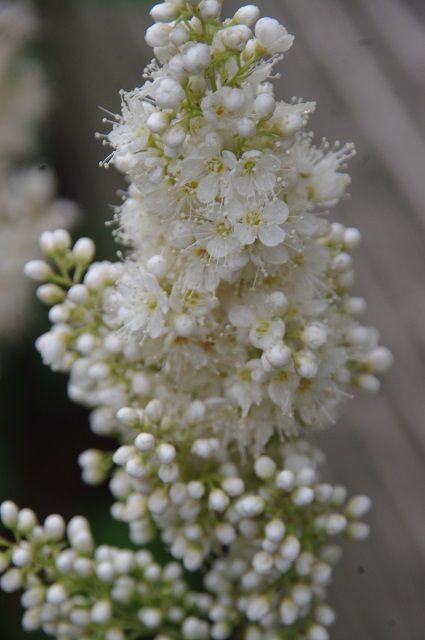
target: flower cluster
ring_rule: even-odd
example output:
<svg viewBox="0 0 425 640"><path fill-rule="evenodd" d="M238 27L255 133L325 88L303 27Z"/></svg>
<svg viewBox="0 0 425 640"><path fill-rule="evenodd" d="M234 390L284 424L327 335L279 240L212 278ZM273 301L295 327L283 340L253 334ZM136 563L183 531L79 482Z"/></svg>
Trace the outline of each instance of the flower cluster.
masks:
<svg viewBox="0 0 425 640"><path fill-rule="evenodd" d="M118 262L93 262L95 246L85 237L73 244L65 229L42 233L40 242L45 259L28 262L25 272L40 284L36 295L50 307L51 329L36 341L44 362L54 370L69 373L69 398L91 409L91 430L118 442L114 451L87 450L78 459L88 485L108 481L113 498L112 517L127 524L136 552L94 546L86 520L77 517L67 526L68 544L63 541L64 523L55 539L31 517L31 527L22 528L28 512L6 502L2 511L3 523L16 534L16 543L3 542L3 589L24 588L25 624L64 640L74 638L188 640L239 638L254 640L327 640L335 614L324 601L339 551L332 540L340 534L359 541L368 535L368 525L361 520L371 506L367 496L348 498L345 488L326 483L319 473L323 455L302 436L331 423L351 384L375 392L380 385L376 375L391 365L391 353L379 344L378 331L359 323L366 303L351 294L354 278L351 254L361 239L358 230L328 221L328 209L340 201L350 180L343 165L353 153L352 146L315 145L305 128L314 103L275 101L272 82L273 68L294 40L276 20L259 17L258 7L247 5L223 22L219 0L167 0L150 11L155 22L145 36L157 57L146 70L144 86L122 96L122 111L103 140L114 148L108 160L129 177L129 193L116 212L117 237L129 250ZM159 538L173 560L162 568L143 547ZM188 586L195 571L200 579L196 591Z"/></svg>
<svg viewBox="0 0 425 640"><path fill-rule="evenodd" d="M22 54L34 32L35 26L34 16L26 3L1 1L0 6L0 91L2 96L0 106L0 252L2 263L2 276L0 282L0 335L5 335L23 323L28 294L22 274L23 266L33 251L34 233L40 233L43 229L70 224L75 217L75 206L67 201L55 200L55 179L49 170L32 167L17 169L34 150L36 126L46 111L48 100L48 95L42 71L38 63Z"/></svg>

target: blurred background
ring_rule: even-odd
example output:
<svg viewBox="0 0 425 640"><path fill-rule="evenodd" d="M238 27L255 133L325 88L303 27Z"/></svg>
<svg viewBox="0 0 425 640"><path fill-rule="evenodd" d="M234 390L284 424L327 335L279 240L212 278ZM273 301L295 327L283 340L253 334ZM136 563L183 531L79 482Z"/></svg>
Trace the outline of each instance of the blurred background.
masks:
<svg viewBox="0 0 425 640"><path fill-rule="evenodd" d="M368 542L348 545L330 594L339 618L331 636L335 640L422 640L425 636L425 430L423 426L425 411L425 108L425 3L417 0L257 0L263 14L278 17L297 38L280 69L279 95L286 100L294 95L318 101L318 109L310 124L319 137L355 141L359 153L349 165L352 176L351 196L331 216L361 229L364 241L357 254L357 293L368 298L368 321L380 329L383 343L392 349L397 363L384 379L382 392L376 397L358 396L346 406L338 424L318 439L328 458L327 476L347 486L351 492L369 494L375 503L370 519L372 534ZM94 138L94 132L104 129L100 107L119 111L118 89L130 89L142 82L142 70L151 57L142 37L149 22L148 10L153 3L143 0L38 0L42 24L41 49L55 98L52 113L45 129L43 153L59 174L61 194L80 203L85 214L81 231L97 239L99 258L113 257L115 251L105 222L112 217L111 206L119 200L116 191L125 185L121 175L97 167L107 152ZM125 530L108 518L109 498L106 489L87 488L81 482L76 459L79 452L90 446L104 446L89 432L86 412L66 399L66 379L43 368L32 342L47 327L46 312L35 301L25 335L5 348L0 383L1 428L0 469L0 499L9 498L37 510L41 517L57 510L68 517L77 513L91 514L99 542L126 543ZM28 636L20 630L18 603L3 595L0 599L0 639L19 640ZM230 15L240 4L224 0L225 11Z"/></svg>

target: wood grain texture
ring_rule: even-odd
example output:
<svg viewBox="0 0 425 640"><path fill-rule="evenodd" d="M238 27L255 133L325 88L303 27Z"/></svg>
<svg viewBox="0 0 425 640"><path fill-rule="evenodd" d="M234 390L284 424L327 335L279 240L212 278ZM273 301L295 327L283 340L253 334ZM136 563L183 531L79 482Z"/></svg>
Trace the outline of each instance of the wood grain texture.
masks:
<svg viewBox="0 0 425 640"><path fill-rule="evenodd" d="M383 343L389 345L396 357L394 369L384 377L382 394L375 398L357 397L345 410L337 426L317 438L328 455L329 476L355 491L372 495L375 506L370 519L373 534L369 542L348 546L331 592L339 617L332 636L335 640L423 640L425 636L425 511L424 502L425 480L425 293L425 134L424 130L425 66L425 26L420 6L416 14L413 0L257 0L263 13L280 18L297 39L286 57L278 90L283 98L299 95L319 102L312 124L319 136L356 142L359 154L351 163L352 180L351 197L330 215L362 229L364 241L357 254L358 291L369 300L368 321L381 329ZM117 89L141 83L141 69L149 57L142 37L149 20L144 2L116 5L87 2L60 3L45 1L45 15L56 30L50 37L57 53L56 68L61 98L56 118L58 139L62 144L62 161L73 177L67 188L90 208L92 228L109 216L107 205L117 200L113 192L122 181L95 168L104 151L91 141L92 132L100 127L96 104L117 109ZM230 11L238 5L230 1L224 5ZM63 142L67 147L67 159L63 158Z"/></svg>

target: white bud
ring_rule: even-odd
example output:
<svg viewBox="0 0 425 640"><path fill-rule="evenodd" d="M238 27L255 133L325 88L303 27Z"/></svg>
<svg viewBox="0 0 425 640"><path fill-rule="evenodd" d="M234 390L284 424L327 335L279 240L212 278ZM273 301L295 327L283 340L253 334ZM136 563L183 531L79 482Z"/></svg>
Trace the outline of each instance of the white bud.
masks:
<svg viewBox="0 0 425 640"><path fill-rule="evenodd" d="M147 270L158 278L162 278L166 274L168 265L167 266L167 261L165 257L161 255L155 255L148 259L146 264Z"/></svg>
<svg viewBox="0 0 425 640"><path fill-rule="evenodd" d="M203 417L205 416L206 410L205 404L201 401L195 399L189 406L186 413L186 417L189 423L196 423L202 420Z"/></svg>
<svg viewBox="0 0 425 640"><path fill-rule="evenodd" d="M163 138L165 145L173 149L177 149L182 146L185 141L187 133L185 128L180 125L175 125L167 130Z"/></svg>
<svg viewBox="0 0 425 640"><path fill-rule="evenodd" d="M253 566L256 572L263 575L268 574L272 570L274 563L273 557L269 553L265 551L260 551L254 555L253 562Z"/></svg>
<svg viewBox="0 0 425 640"><path fill-rule="evenodd" d="M318 349L326 343L327 339L327 331L325 326L321 323L313 323L306 326L301 334L301 338L306 345L308 347L312 349Z"/></svg>
<svg viewBox="0 0 425 640"><path fill-rule="evenodd" d="M312 572L312 577L315 584L323 585L325 586L329 584L331 580L332 574L332 570L331 566L327 563L323 562L319 562L314 565Z"/></svg>
<svg viewBox="0 0 425 640"><path fill-rule="evenodd" d="M329 640L329 634L328 632L323 626L315 624L309 628L307 636L307 640Z"/></svg>
<svg viewBox="0 0 425 640"><path fill-rule="evenodd" d="M215 534L220 543L227 546L231 544L235 541L236 537L236 533L234 527L227 523L220 523L215 530Z"/></svg>
<svg viewBox="0 0 425 640"><path fill-rule="evenodd" d="M209 625L205 622L197 618L191 616L186 618L182 626L182 635L185 640L208 640L209 636Z"/></svg>
<svg viewBox="0 0 425 640"><path fill-rule="evenodd" d="M159 489L150 495L148 502L149 509L152 513L156 515L160 515L164 513L168 506L168 500L166 494L161 490Z"/></svg>
<svg viewBox="0 0 425 640"><path fill-rule="evenodd" d="M291 360L292 355L290 350L283 342L279 342L274 345L269 349L265 352L264 356L268 363L274 368L278 369L286 366Z"/></svg>
<svg viewBox="0 0 425 640"><path fill-rule="evenodd" d="M326 627L331 626L334 624L336 617L335 613L332 608L325 604L320 604L315 611L315 616L318 623Z"/></svg>
<svg viewBox="0 0 425 640"><path fill-rule="evenodd" d="M116 576L115 570L113 564L107 560L100 562L97 566L95 571L97 576L102 582L109 583L113 582L115 580Z"/></svg>
<svg viewBox="0 0 425 640"><path fill-rule="evenodd" d="M341 533L346 529L347 525L347 520L343 515L339 514L331 514L328 518L326 524L326 530L329 535L337 535Z"/></svg>
<svg viewBox="0 0 425 640"><path fill-rule="evenodd" d="M105 362L97 362L89 368L88 374L91 379L98 381L102 381L107 379L111 373L110 368Z"/></svg>
<svg viewBox="0 0 425 640"><path fill-rule="evenodd" d="M265 532L267 539L273 542L279 542L283 539L285 534L286 528L284 524L281 520L275 519L266 524Z"/></svg>
<svg viewBox="0 0 425 640"><path fill-rule="evenodd" d="M370 393L377 393L380 389L381 384L378 378L373 375L369 374L362 374L357 378L357 382L360 388Z"/></svg>
<svg viewBox="0 0 425 640"><path fill-rule="evenodd" d="M229 477L224 479L222 483L222 487L227 494L232 497L237 497L243 494L245 487L244 483L242 479L237 477Z"/></svg>
<svg viewBox="0 0 425 640"><path fill-rule="evenodd" d="M96 345L96 339L94 335L89 333L83 333L77 338L76 345L77 350L82 354L86 355L90 353L94 349Z"/></svg>
<svg viewBox="0 0 425 640"><path fill-rule="evenodd" d="M123 445L116 450L113 455L113 461L116 465L123 466L134 456L134 450L132 446L127 445Z"/></svg>
<svg viewBox="0 0 425 640"><path fill-rule="evenodd" d="M165 484L170 484L176 481L179 476L179 467L175 464L162 464L158 470L158 478Z"/></svg>
<svg viewBox="0 0 425 640"><path fill-rule="evenodd" d="M76 304L80 305L84 305L88 302L89 298L89 291L87 287L83 284L76 284L69 289L68 294L68 299Z"/></svg>
<svg viewBox="0 0 425 640"><path fill-rule="evenodd" d="M150 392L152 388L151 382L149 378L145 373L141 372L137 372L133 375L131 383L133 392L139 396L147 396Z"/></svg>
<svg viewBox="0 0 425 640"><path fill-rule="evenodd" d="M304 506L308 505L312 503L314 499L314 491L309 487L304 486L299 488L292 494L291 498L294 504L298 506Z"/></svg>
<svg viewBox="0 0 425 640"><path fill-rule="evenodd" d="M360 244L361 240L361 234L359 230L355 228L346 228L343 235L344 240L344 244L350 249L354 249Z"/></svg>
<svg viewBox="0 0 425 640"><path fill-rule="evenodd" d="M35 513L30 509L22 509L18 514L17 524L17 528L20 532L27 533L31 532L37 523L37 519Z"/></svg>
<svg viewBox="0 0 425 640"><path fill-rule="evenodd" d="M178 23L171 31L169 35L169 39L171 43L178 47L184 44L189 40L190 36L189 32L186 26L182 23Z"/></svg>
<svg viewBox="0 0 425 640"><path fill-rule="evenodd" d="M210 508L216 511L220 512L225 511L228 506L230 501L228 496L224 492L218 489L212 491L209 495L208 502Z"/></svg>
<svg viewBox="0 0 425 640"><path fill-rule="evenodd" d="M31 561L32 557L30 551L30 549L24 546L21 546L14 549L12 555L12 561L15 566L19 568L22 568L28 565Z"/></svg>
<svg viewBox="0 0 425 640"><path fill-rule="evenodd" d="M38 287L36 293L38 299L45 304L52 305L59 303L63 301L65 297L65 293L63 289L59 286L50 282L49 284L45 284Z"/></svg>
<svg viewBox="0 0 425 640"><path fill-rule="evenodd" d="M359 317L365 313L367 309L367 305L366 301L362 298L358 297L352 297L347 300L344 304L344 311L349 314L355 317Z"/></svg>
<svg viewBox="0 0 425 640"><path fill-rule="evenodd" d="M117 413L117 420L122 424L128 426L137 425L139 416L137 412L134 408L130 407L124 407L119 409Z"/></svg>
<svg viewBox="0 0 425 640"><path fill-rule="evenodd" d="M296 368L298 373L302 378L311 379L315 377L318 371L319 365L316 357L313 352L305 350L304 351L300 351L296 354L295 359Z"/></svg>
<svg viewBox="0 0 425 640"><path fill-rule="evenodd" d="M143 432L138 435L135 440L135 445L138 450L144 452L150 451L154 449L155 445L155 439L152 434Z"/></svg>
<svg viewBox="0 0 425 640"><path fill-rule="evenodd" d="M352 265L352 258L348 253L342 252L335 256L332 262L332 267L335 271L339 273L343 273L347 271Z"/></svg>
<svg viewBox="0 0 425 640"><path fill-rule="evenodd" d="M112 616L112 608L110 602L105 600L106 601L99 601L92 607L90 615L92 622L100 624L103 624L109 621Z"/></svg>
<svg viewBox="0 0 425 640"><path fill-rule="evenodd" d="M232 21L242 24L244 24L250 27L258 20L260 13L259 8L254 5L247 5L240 8L235 14Z"/></svg>
<svg viewBox="0 0 425 640"><path fill-rule="evenodd" d="M254 464L254 469L257 476L262 479L268 479L272 477L275 473L276 469L276 464L272 459L267 456L262 456L256 460Z"/></svg>
<svg viewBox="0 0 425 640"><path fill-rule="evenodd" d="M90 263L93 259L95 255L95 250L96 250L94 242L89 238L80 238L75 244L72 249L72 253L74 257L77 262L84 265Z"/></svg>
<svg viewBox="0 0 425 640"><path fill-rule="evenodd" d="M290 626L290 625L294 624L298 617L298 608L293 601L286 597L281 603L279 610L281 622L286 626Z"/></svg>
<svg viewBox="0 0 425 640"><path fill-rule="evenodd" d="M11 501L4 501L0 506L0 516L1 520L5 527L10 528L14 527L16 525L18 516L19 510L16 504Z"/></svg>
<svg viewBox="0 0 425 640"><path fill-rule="evenodd" d="M266 596L251 596L246 612L247 620L254 621L258 621L265 617L270 611L270 602Z"/></svg>
<svg viewBox="0 0 425 640"><path fill-rule="evenodd" d="M93 540L91 535L89 531L81 530L74 535L71 541L72 547L79 551L83 553L87 553L92 551L93 547Z"/></svg>
<svg viewBox="0 0 425 640"><path fill-rule="evenodd" d="M138 611L137 616L144 626L145 626L149 629L155 629L160 625L161 621L161 612L157 609L149 607L144 607Z"/></svg>
<svg viewBox="0 0 425 640"><path fill-rule="evenodd" d="M174 446L170 444L166 443L162 443L156 448L156 453L161 464L165 464L165 465L169 464L175 460L176 454L176 450Z"/></svg>
<svg viewBox="0 0 425 640"><path fill-rule="evenodd" d="M193 548L189 547L185 553L183 560L184 567L190 571L196 571L200 569L202 565L203 561L203 556L201 551L197 548Z"/></svg>
<svg viewBox="0 0 425 640"><path fill-rule="evenodd" d="M359 495L354 497L350 499L346 506L346 513L352 518L362 518L368 513L371 508L372 504L372 500L367 496L363 495Z"/></svg>
<svg viewBox="0 0 425 640"><path fill-rule="evenodd" d="M65 304L56 304L55 306L51 307L48 313L49 320L54 324L59 324L67 322L69 318L70 312L69 306Z"/></svg>
<svg viewBox="0 0 425 640"><path fill-rule="evenodd" d="M282 544L280 548L280 553L283 558L292 561L293 561L299 556L301 546L299 540L294 535L289 535Z"/></svg>
<svg viewBox="0 0 425 640"><path fill-rule="evenodd" d="M54 541L58 541L62 539L65 533L65 529L66 527L65 522L62 516L56 514L52 514L45 519L44 524L44 530L46 537L50 540Z"/></svg>
<svg viewBox="0 0 425 640"><path fill-rule="evenodd" d="M163 47L168 45L169 41L169 34L172 27L168 24L163 24L159 23L151 26L147 29L145 36L146 43L152 48L157 47Z"/></svg>
<svg viewBox="0 0 425 640"><path fill-rule="evenodd" d="M284 313L288 308L289 304L288 300L286 296L283 292L278 291L274 291L269 297L269 301L272 309L277 313Z"/></svg>
<svg viewBox="0 0 425 640"><path fill-rule="evenodd" d="M166 109L169 108L174 109L179 107L185 97L184 91L180 84L177 81L170 78L163 78L154 86L154 96L159 107Z"/></svg>
<svg viewBox="0 0 425 640"><path fill-rule="evenodd" d="M148 128L154 133L160 134L164 132L169 125L169 115L163 112L156 111L149 116L146 123Z"/></svg>
<svg viewBox="0 0 425 640"><path fill-rule="evenodd" d="M243 24L238 24L240 25L230 27L222 30L224 31L219 32L219 36L225 48L234 51L242 51L244 48L247 42L252 36L252 32L247 26Z"/></svg>
<svg viewBox="0 0 425 640"><path fill-rule="evenodd" d="M161 420L163 413L163 407L162 402L158 399L154 399L147 403L145 408L145 412L148 418L153 422L158 422Z"/></svg>
<svg viewBox="0 0 425 640"><path fill-rule="evenodd" d="M247 117L241 117L237 122L237 130L240 136L248 138L255 136L257 131L257 127L255 122L251 119Z"/></svg>
<svg viewBox="0 0 425 640"><path fill-rule="evenodd" d="M237 510L243 518L251 518L255 517L259 515L263 512L264 508L264 500L259 496L251 495L247 495L239 500L236 505Z"/></svg>
<svg viewBox="0 0 425 640"><path fill-rule="evenodd" d="M289 492L293 488L295 481L294 474L289 470L282 470L277 476L276 480L276 484L279 488Z"/></svg>
<svg viewBox="0 0 425 640"><path fill-rule="evenodd" d="M24 268L24 272L26 276L33 280L37 282L46 282L53 275L53 271L48 263L42 260L31 260L25 264Z"/></svg>
<svg viewBox="0 0 425 640"><path fill-rule="evenodd" d="M189 44L183 53L183 61L184 67L189 73L198 74L209 66L211 61L211 51L208 45L201 43L197 43L195 44Z"/></svg>
<svg viewBox="0 0 425 640"><path fill-rule="evenodd" d="M200 12L202 17L207 20L219 17L221 12L221 6L218 0L203 0L200 6Z"/></svg>
<svg viewBox="0 0 425 640"><path fill-rule="evenodd" d="M17 569L11 569L1 576L0 585L1 589L7 593L11 593L21 588L23 583L23 576L21 572Z"/></svg>
<svg viewBox="0 0 425 640"><path fill-rule="evenodd" d="M311 602L312 597L312 593L310 588L306 585L302 584L296 584L292 590L292 598L295 604L299 606L299 607L303 607L307 605Z"/></svg>
<svg viewBox="0 0 425 640"><path fill-rule="evenodd" d="M275 111L276 107L276 102L273 96L267 93L261 93L256 97L254 105L255 112L258 117L263 120L268 119L272 116Z"/></svg>
<svg viewBox="0 0 425 640"><path fill-rule="evenodd" d="M193 499L197 500L201 499L205 492L205 490L204 486L201 482L197 481L193 481L189 482L187 487L189 496Z"/></svg>
<svg viewBox="0 0 425 640"><path fill-rule="evenodd" d="M25 611L22 620L22 626L24 630L30 632L39 630L41 625L40 610L36 608L32 608Z"/></svg>
<svg viewBox="0 0 425 640"><path fill-rule="evenodd" d="M393 356L391 352L388 348L380 346L375 348L368 356L366 362L372 369L375 372L381 373L387 371L392 365L394 360Z"/></svg>
<svg viewBox="0 0 425 640"><path fill-rule="evenodd" d="M75 551L68 549L58 554L56 560L56 568L62 573L66 573L72 570L75 558Z"/></svg>
<svg viewBox="0 0 425 640"><path fill-rule="evenodd" d="M160 4L154 5L150 11L150 15L154 21L159 22L170 22L174 20L178 17L180 11L180 7L178 4L166 2Z"/></svg>
<svg viewBox="0 0 425 640"><path fill-rule="evenodd" d="M359 522L353 522L348 526L347 531L348 536L354 540L359 541L365 540L369 535L370 531L370 527L367 523Z"/></svg>
<svg viewBox="0 0 425 640"><path fill-rule="evenodd" d="M64 603L67 598L67 594L65 589L62 584L57 583L49 587L46 593L46 599L49 604L55 605L59 605Z"/></svg>

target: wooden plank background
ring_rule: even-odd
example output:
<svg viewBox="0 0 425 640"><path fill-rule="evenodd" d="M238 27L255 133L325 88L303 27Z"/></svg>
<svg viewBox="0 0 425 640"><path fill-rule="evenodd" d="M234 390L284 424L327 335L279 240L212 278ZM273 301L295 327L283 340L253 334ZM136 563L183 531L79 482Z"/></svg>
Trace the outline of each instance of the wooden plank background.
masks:
<svg viewBox="0 0 425 640"><path fill-rule="evenodd" d="M257 0L263 14L277 16L297 38L282 67L279 94L287 99L294 95L317 100L319 108L311 123L319 137L355 141L359 153L351 163L351 197L332 215L361 229L364 241L357 254L358 290L369 302L368 320L380 329L383 342L393 350L397 364L385 377L381 394L374 398L359 396L347 406L338 424L318 439L328 455L330 477L348 486L351 491L370 494L374 501L371 539L365 543L348 545L332 590L332 599L339 617L332 636L335 640L424 640L425 636L425 428L425 357L425 268L424 251L425 229L425 9L421 0ZM89 224L94 234L103 236L105 255L110 251L101 223L110 216L108 204L116 202L115 189L123 184L120 178L95 167L105 153L93 139L93 132L101 128L98 104L118 110L118 88L130 88L141 82L141 71L149 56L142 36L148 23L147 2L43 1L46 31L54 55L51 66L58 96L53 149L65 180L65 191L83 203L90 215ZM238 3L224 2L229 14Z"/></svg>

